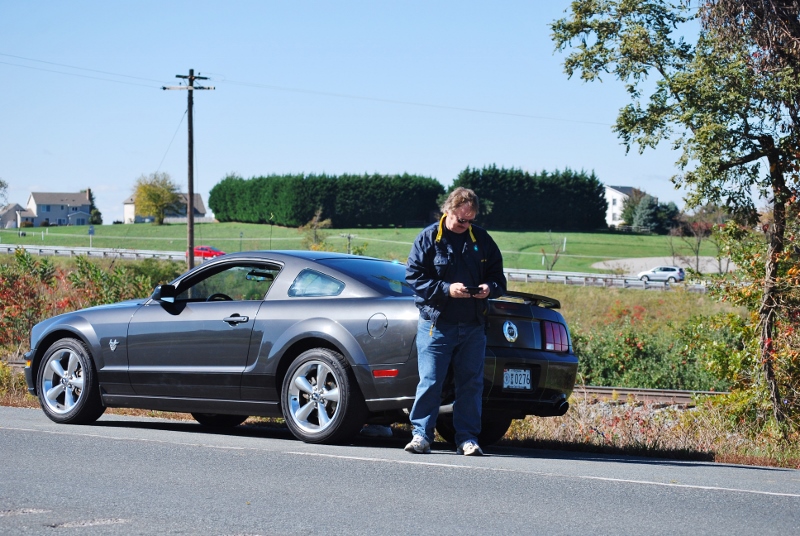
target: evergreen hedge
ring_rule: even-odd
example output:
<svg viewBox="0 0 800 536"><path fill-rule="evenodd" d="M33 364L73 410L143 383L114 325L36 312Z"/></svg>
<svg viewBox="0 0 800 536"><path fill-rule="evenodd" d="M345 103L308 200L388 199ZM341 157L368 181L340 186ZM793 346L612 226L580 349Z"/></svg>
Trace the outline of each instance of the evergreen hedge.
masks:
<svg viewBox="0 0 800 536"><path fill-rule="evenodd" d="M249 223L272 223L295 228L311 220L317 209L322 208L322 217L331 219L334 228L405 226L410 222L427 223L437 208L437 198L444 193L444 187L435 179L413 175L305 175L275 175L256 177L246 180L235 175L228 175L212 189L209 196L209 206L219 221L233 221Z"/></svg>
<svg viewBox="0 0 800 536"><path fill-rule="evenodd" d="M478 218L478 223L492 229L543 231L549 230L572 231L591 231L606 228L605 218L607 206L604 187L593 173L577 172L567 169L550 173L546 171L533 175L519 169L498 168L493 165L479 170L467 168L461 172L449 190L462 186L474 190L482 201L481 213Z"/></svg>

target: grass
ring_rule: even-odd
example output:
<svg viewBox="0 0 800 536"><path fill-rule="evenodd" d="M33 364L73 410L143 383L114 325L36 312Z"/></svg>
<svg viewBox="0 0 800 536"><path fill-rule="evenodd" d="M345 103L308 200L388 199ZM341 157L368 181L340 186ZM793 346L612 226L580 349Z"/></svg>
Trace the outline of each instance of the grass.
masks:
<svg viewBox="0 0 800 536"><path fill-rule="evenodd" d="M633 289L569 286L550 283L530 283L510 282L509 289L548 296L559 300L561 304L560 310L572 330L587 332L601 328L616 321L628 318L641 330L652 333L662 329L669 324L680 324L692 316L708 316L723 312L737 311L727 303L719 302L707 294L691 292L679 288L669 291L644 291L640 289Z"/></svg>
<svg viewBox="0 0 800 536"><path fill-rule="evenodd" d="M637 235L618 233L566 233L493 231L491 234L503 252L505 267L521 269L542 269L542 249L551 260L554 253L553 241L563 246L566 237L566 251L560 255L554 269L559 271L598 272L590 266L599 261L638 257L672 257L670 237L654 235ZM267 249L301 249L303 236L297 229L277 226L233 223L195 224L195 243L214 246L226 252ZM93 247L172 251L184 251L186 242L186 226L179 224L154 225L150 224L94 226L95 233L91 241ZM326 241L333 250L343 252L347 250L347 235L354 235L352 246L367 244L366 254L374 257L404 261L420 228L360 228L325 230ZM89 247L88 226L22 229L27 235L20 237L18 230L0 230L0 243L68 247ZM682 256L691 256L688 246L678 238L672 238L672 244ZM701 250L702 255L714 255L713 246L706 240Z"/></svg>

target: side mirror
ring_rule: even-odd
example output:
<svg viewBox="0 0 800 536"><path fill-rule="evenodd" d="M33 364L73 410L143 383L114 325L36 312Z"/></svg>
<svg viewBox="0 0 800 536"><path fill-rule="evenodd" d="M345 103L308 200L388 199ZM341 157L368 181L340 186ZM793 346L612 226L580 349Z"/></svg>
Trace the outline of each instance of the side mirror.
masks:
<svg viewBox="0 0 800 536"><path fill-rule="evenodd" d="M176 295L176 289L173 285L167 284L163 284L156 286L152 295L152 299L161 302L174 303Z"/></svg>

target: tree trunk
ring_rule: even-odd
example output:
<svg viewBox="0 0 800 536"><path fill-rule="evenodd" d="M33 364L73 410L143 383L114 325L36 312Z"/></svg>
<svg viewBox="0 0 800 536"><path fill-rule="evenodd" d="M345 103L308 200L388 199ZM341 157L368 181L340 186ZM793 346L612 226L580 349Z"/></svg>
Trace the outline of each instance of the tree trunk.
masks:
<svg viewBox="0 0 800 536"><path fill-rule="evenodd" d="M769 243L765 268L765 273L761 306L759 311L760 327L760 354L762 367L769 391L773 410L773 415L777 423L782 424L786 419L786 415L780 395L780 387L776 378L774 367L775 355L773 343L776 311L780 300L779 291L776 287L776 281L778 270L778 258L783 251L786 222L785 208L787 193L780 161L777 155L773 153L768 156L774 198L773 205L773 219L772 228L768 230Z"/></svg>

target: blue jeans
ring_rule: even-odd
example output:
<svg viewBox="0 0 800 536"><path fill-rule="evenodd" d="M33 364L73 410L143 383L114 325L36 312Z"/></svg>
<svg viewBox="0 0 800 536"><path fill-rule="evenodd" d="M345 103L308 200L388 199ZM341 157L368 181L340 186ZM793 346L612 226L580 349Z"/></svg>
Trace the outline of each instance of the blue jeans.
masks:
<svg viewBox="0 0 800 536"><path fill-rule="evenodd" d="M453 418L456 445L468 440L476 440L481 428L481 415L486 338L484 326L478 322L472 323L447 324L440 321L432 328L431 321L419 318L416 342L418 354L419 383L417 387L415 401L410 414L410 421L413 427L413 434L421 436L432 442L440 405L443 385L449 367L452 362L455 384L455 401L453 407Z"/></svg>

